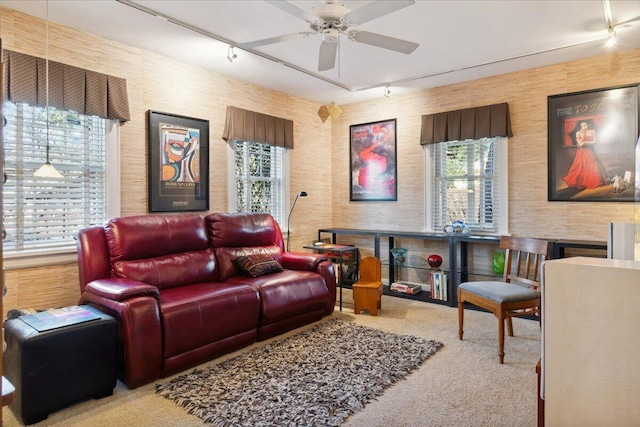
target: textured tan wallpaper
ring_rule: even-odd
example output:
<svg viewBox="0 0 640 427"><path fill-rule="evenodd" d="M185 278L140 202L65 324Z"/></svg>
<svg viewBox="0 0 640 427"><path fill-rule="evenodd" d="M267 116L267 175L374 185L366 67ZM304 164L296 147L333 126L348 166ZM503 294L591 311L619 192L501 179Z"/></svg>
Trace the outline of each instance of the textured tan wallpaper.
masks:
<svg viewBox="0 0 640 427"><path fill-rule="evenodd" d="M633 203L581 203L547 202L547 96L564 93L640 82L640 50L601 55L590 59L488 78L350 105L341 105L342 115L323 124L316 115L319 104L230 79L222 75L182 64L155 54L51 24L49 59L126 78L132 119L121 127L121 187L123 216L147 213L147 161L146 112L150 109L210 120L210 211L227 211L226 146L221 138L227 104L294 120L295 146L291 156L291 201L298 191L307 191L309 196L298 201L292 221L292 250L315 240L317 228L335 226L419 231L423 229L425 211L423 150L419 143L421 115L431 113L504 102L509 102L514 137L509 140L509 230L516 235L537 237L605 240L607 221L632 222ZM398 202L349 202L349 126L355 124L397 118ZM77 268L72 264L7 272L8 293L4 308L25 307L44 308L57 305L67 305L78 299ZM45 57L44 21L4 9L1 13L1 28L4 48ZM424 247L425 252L440 251L440 248Z"/></svg>
<svg viewBox="0 0 640 427"><path fill-rule="evenodd" d="M551 95L636 83L640 83L640 49L616 54L605 54L588 59L425 90L402 96L383 98L370 103L361 103L342 106L343 112L339 119L333 121L332 135L333 149L332 223L334 227L357 227L369 229L420 230L424 227L425 204L424 197L424 152L419 144L421 115L505 102L509 104L514 137L509 139L509 228L511 234L532 237L594 240L606 240L606 222L633 222L634 203L547 202L547 97ZM397 118L398 188L398 202L349 202L349 125L382 120Z"/></svg>
<svg viewBox="0 0 640 427"><path fill-rule="evenodd" d="M121 195L122 215L147 214L147 113L149 109L210 120L210 211L227 211L227 157L226 144L221 137L225 120L226 106L230 105L293 120L295 147L291 154L291 200L298 191L306 191L309 196L298 201L292 220L291 249L297 249L315 240L317 229L331 224L331 122L322 123L316 114L319 104L230 79L225 76L179 63L165 57L49 23L49 59L112 75L126 78L132 119L121 127ZM77 265L65 265L8 271L5 277L8 289L4 309L23 307L45 308L76 303L79 296ZM45 28L43 20L2 8L0 29L4 48L41 57L45 56Z"/></svg>

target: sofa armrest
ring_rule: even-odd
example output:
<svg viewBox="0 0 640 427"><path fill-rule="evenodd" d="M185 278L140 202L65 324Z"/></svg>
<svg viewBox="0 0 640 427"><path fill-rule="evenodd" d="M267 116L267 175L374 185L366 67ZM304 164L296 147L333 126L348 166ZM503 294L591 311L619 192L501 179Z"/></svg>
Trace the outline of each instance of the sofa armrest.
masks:
<svg viewBox="0 0 640 427"><path fill-rule="evenodd" d="M160 378L162 366L162 328L160 318L160 310L158 302L159 291L156 287L136 281L125 279L99 279L88 283L80 297L79 304L88 304L116 318L118 322L118 376L124 381L128 388L132 389Z"/></svg>
<svg viewBox="0 0 640 427"><path fill-rule="evenodd" d="M282 263L283 268L291 270L300 270L315 271L320 263L328 259L326 255L301 252L283 252Z"/></svg>
<svg viewBox="0 0 640 427"><path fill-rule="evenodd" d="M159 295L159 290L157 287L133 280L127 279L98 279L87 284L85 288L86 292L108 299L119 301L124 301L128 299L140 296L149 296L158 299Z"/></svg>
<svg viewBox="0 0 640 427"><path fill-rule="evenodd" d="M326 255L301 252L283 252L282 264L283 268L291 270L304 270L316 272L324 278L329 294L329 298L325 310L325 316L332 313L335 305L337 288L336 283L336 273L333 264Z"/></svg>

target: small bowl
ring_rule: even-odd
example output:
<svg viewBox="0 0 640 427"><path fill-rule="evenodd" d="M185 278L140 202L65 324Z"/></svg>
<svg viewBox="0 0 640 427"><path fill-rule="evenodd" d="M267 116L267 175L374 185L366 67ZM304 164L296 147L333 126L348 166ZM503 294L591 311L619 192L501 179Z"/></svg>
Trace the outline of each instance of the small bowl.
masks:
<svg viewBox="0 0 640 427"><path fill-rule="evenodd" d="M406 255L408 251L406 248L393 248L389 250L392 254L394 258L397 263L404 263L406 260Z"/></svg>
<svg viewBox="0 0 640 427"><path fill-rule="evenodd" d="M441 256L436 254L433 254L428 256L427 261L429 265L432 269L438 269L441 265L443 261Z"/></svg>

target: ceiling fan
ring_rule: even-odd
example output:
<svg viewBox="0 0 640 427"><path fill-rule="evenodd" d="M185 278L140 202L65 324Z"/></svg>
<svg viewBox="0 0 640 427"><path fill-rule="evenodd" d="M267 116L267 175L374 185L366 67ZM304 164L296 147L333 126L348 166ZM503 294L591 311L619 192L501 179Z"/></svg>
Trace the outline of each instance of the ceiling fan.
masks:
<svg viewBox="0 0 640 427"><path fill-rule="evenodd" d="M322 34L322 41L319 54L318 71L334 69L340 33L346 35L349 40L382 48L406 54L412 53L419 45L415 43L379 34L352 28L359 25L415 4L414 0L402 1L374 1L353 11L341 4L336 0L323 0L322 3L308 12L287 1L265 1L269 4L309 23L311 31L301 32L244 43L237 45L243 49L251 49L263 46L317 34Z"/></svg>

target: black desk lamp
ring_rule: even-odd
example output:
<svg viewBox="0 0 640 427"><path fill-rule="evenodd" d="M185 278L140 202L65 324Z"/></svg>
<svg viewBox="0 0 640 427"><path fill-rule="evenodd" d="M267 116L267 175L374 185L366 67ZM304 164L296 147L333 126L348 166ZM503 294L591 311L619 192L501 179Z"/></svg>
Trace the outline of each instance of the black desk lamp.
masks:
<svg viewBox="0 0 640 427"><path fill-rule="evenodd" d="M300 197L306 197L308 192L302 191L297 194L289 214L287 224L287 244L286 251L289 252L290 229L290 221L291 215L298 199Z"/></svg>

